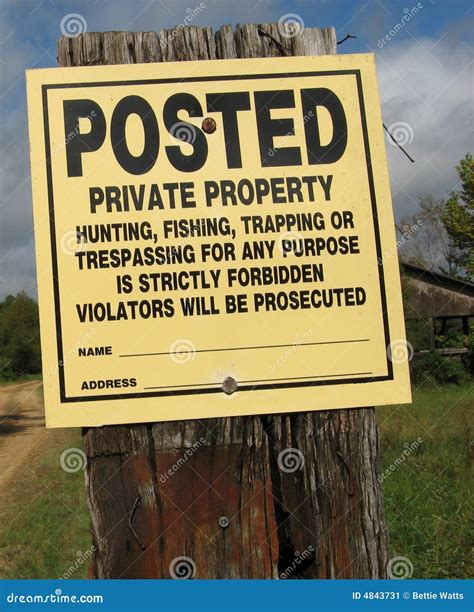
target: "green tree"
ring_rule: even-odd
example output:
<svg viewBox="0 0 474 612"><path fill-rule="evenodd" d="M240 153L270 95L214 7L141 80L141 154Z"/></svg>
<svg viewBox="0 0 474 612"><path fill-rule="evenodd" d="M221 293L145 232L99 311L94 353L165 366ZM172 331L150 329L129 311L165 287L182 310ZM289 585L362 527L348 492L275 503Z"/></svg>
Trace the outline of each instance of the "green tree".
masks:
<svg viewBox="0 0 474 612"><path fill-rule="evenodd" d="M459 191L452 192L445 204L442 219L444 226L448 235L449 245L448 263L454 268L457 274L471 280L474 275L474 197L474 157L468 153L456 168L463 188Z"/></svg>
<svg viewBox="0 0 474 612"><path fill-rule="evenodd" d="M39 373L41 368L38 304L23 292L15 296L8 296L0 304L0 377L20 376L29 373Z"/></svg>

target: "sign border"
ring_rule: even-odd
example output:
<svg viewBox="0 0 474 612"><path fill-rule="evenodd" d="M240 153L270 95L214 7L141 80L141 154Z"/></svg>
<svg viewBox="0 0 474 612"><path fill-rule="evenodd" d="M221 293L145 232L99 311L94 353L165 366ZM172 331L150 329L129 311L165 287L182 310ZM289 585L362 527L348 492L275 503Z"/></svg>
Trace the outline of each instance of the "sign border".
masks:
<svg viewBox="0 0 474 612"><path fill-rule="evenodd" d="M223 393L221 384L209 383L212 388L201 388L205 385L184 385L188 388L167 387L160 391L82 396L67 396L65 392L65 377L62 338L62 331L56 239L50 136L48 106L48 89L83 88L110 86L147 85L169 83L176 83L239 80L247 80L320 76L354 75L356 80L371 204L373 220L385 342L387 348L390 344L390 335L383 263L374 180L373 175L361 75L360 69L337 70L231 75L205 76L181 78L139 79L120 81L101 81L95 82L42 84L43 125L45 144L47 183L53 283L53 291L54 295L60 400L61 404L73 402L136 399L143 397L173 396L216 393ZM394 380L392 363L387 353L387 375L382 376L320 380L316 376L309 380L288 382L292 379L274 379L273 383L268 380L261 384L257 381L244 381L238 385L238 391L268 390L285 388L343 384L352 384Z"/></svg>

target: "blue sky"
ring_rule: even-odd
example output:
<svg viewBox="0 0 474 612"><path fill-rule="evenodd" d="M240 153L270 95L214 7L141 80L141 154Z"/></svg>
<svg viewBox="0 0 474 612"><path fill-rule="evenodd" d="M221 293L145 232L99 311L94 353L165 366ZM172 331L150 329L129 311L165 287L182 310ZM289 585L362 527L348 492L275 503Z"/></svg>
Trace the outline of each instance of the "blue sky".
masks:
<svg viewBox="0 0 474 612"><path fill-rule="evenodd" d="M463 0L405 0L401 2L385 0L203 0L204 7L191 24L217 27L226 23L275 22L288 13L295 14L305 27L336 27L338 41L348 34L358 36L337 47L339 53L372 52L376 53L384 122L398 129L416 163L412 165L394 145L386 143L396 220L416 211L418 196L429 193L441 199L458 186L455 164L472 148L472 105L473 9L471 4ZM125 30L157 30L177 26L200 2L194 0L0 0L0 71L2 87L0 97L0 297L23 289L34 295L36 291L28 149L24 70L28 68L52 67L56 65L56 42L61 34L61 20L72 13L79 14L86 31ZM414 7L418 7L409 21L393 30Z"/></svg>

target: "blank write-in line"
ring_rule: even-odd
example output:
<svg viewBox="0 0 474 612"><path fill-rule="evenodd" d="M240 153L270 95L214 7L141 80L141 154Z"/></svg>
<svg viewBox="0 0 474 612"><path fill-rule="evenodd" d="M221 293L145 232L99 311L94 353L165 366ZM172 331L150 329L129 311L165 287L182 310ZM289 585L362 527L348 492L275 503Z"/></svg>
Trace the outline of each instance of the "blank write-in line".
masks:
<svg viewBox="0 0 474 612"><path fill-rule="evenodd" d="M118 357L131 357L154 356L160 356L177 354L182 355L192 353L190 354L213 352L232 351L249 350L266 349L281 348L305 346L325 345L347 343L352 343L367 342L371 339L354 339L350 340L328 341L323 342L303 343L297 343L274 345L253 346L245 347L235 347L225 348L186 350L173 351L130 354L123 354Z"/></svg>
<svg viewBox="0 0 474 612"><path fill-rule="evenodd" d="M248 384L252 384L262 382L270 384L282 381L302 380L309 379L341 378L349 376L364 376L373 375L372 371L368 372L360 372L336 374L330 374L315 376L307 376L265 380L267 379L247 380L240 381L239 385ZM144 387L144 390L165 389L171 389L185 387L202 387L209 386L219 388L222 383L200 383L202 384L183 385L161 386L156 386Z"/></svg>

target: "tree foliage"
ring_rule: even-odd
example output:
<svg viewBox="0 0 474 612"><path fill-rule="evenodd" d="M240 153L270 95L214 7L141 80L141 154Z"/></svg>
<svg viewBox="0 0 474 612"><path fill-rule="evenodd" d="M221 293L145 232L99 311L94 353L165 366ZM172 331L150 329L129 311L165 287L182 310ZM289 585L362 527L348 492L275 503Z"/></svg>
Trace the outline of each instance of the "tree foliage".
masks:
<svg viewBox="0 0 474 612"><path fill-rule="evenodd" d="M9 295L0 304L0 378L11 378L29 373L37 373L41 371L41 364L38 304L23 292L15 296Z"/></svg>
<svg viewBox="0 0 474 612"><path fill-rule="evenodd" d="M473 246L474 242L474 157L468 153L456 168L461 182L461 190L452 192L447 200L437 199L429 195L420 198L418 211L402 220L402 238L398 240L400 255L404 260L428 269L471 280L474 274Z"/></svg>
<svg viewBox="0 0 474 612"><path fill-rule="evenodd" d="M474 190L474 157L468 153L456 168L461 182L461 190L452 192L445 205L443 213L442 220L449 238L451 260L461 274L471 280L474 275Z"/></svg>

